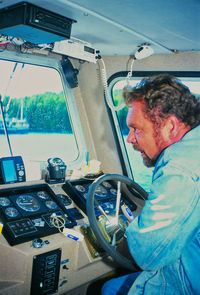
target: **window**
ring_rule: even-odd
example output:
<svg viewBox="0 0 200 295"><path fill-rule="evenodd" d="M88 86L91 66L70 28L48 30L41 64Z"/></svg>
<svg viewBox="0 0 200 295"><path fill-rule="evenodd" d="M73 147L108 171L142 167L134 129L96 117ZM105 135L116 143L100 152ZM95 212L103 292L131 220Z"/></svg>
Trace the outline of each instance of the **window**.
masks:
<svg viewBox="0 0 200 295"><path fill-rule="evenodd" d="M80 138L81 127L77 128L75 125L79 124L75 107L71 101L70 110L73 108L72 112L73 116L73 125L71 114L69 111L70 97L66 97L66 92L63 85L61 76L59 71L52 67L42 66L12 61L0 60L0 92L8 134L8 140L6 139L2 113L0 117L0 157L9 156L13 154L14 156L21 155L25 164L27 180L36 180L41 178L40 170L47 162L48 158L55 157L61 158L69 168L81 161L81 157L85 154L84 140ZM79 128L79 134L74 130ZM73 95L69 92L68 96Z"/></svg>
<svg viewBox="0 0 200 295"><path fill-rule="evenodd" d="M135 182L142 186L146 191L149 191L152 176L153 168L148 168L144 166L142 158L139 152L135 151L130 144L127 143L128 128L126 124L126 116L128 111L128 107L124 107L124 108L118 111L112 111L112 116L116 130L118 141L120 146L127 171L129 177L133 177ZM113 80L111 76L109 86L112 98L115 105L119 105L122 99L122 90L126 83L126 78L127 73L119 73L119 75L115 75ZM200 97L200 73L179 73L171 72L171 74L179 77L185 85L189 87L192 92L196 95ZM140 81L142 77L152 75L158 73L147 73L139 72L135 73L135 77L132 77L130 83L133 87Z"/></svg>

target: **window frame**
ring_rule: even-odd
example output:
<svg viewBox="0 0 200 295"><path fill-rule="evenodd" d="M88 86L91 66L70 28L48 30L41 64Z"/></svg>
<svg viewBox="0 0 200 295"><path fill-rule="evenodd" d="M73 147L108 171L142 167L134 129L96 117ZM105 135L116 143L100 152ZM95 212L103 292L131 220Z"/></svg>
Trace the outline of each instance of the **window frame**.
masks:
<svg viewBox="0 0 200 295"><path fill-rule="evenodd" d="M66 79L64 73L62 69L61 62L62 60L58 58L52 58L40 55L35 55L27 53L23 53L12 51L3 50L5 51L0 51L0 59L7 61L10 61L24 63L32 65L47 67L57 70L60 75L64 94L66 99L66 103L71 122L74 135L78 151L78 155L76 159L67 163L70 170L77 169L85 159L87 151L86 143L85 140L77 107L76 102L73 91Z"/></svg>
<svg viewBox="0 0 200 295"><path fill-rule="evenodd" d="M108 111L110 120L113 127L114 134L117 147L122 167L123 174L133 179L134 181L134 177L133 172L131 168L130 162L121 131L120 126L118 119L117 113L115 110L111 110L108 106ZM183 78L188 78L189 80L194 79L194 80L198 78L200 83L200 71L134 71L132 74L131 78L135 79L139 78L141 79L144 77L165 73L175 76L181 79ZM108 82L108 90L109 94L113 100L112 92L112 89L115 84L119 81L126 80L127 75L129 71L122 71L116 73L109 77Z"/></svg>

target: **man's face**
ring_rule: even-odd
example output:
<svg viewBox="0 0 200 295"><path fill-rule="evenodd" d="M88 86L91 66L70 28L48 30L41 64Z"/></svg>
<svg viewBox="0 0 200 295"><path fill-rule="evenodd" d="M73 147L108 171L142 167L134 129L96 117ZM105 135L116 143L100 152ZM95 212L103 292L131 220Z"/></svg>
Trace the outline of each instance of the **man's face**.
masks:
<svg viewBox="0 0 200 295"><path fill-rule="evenodd" d="M162 134L162 126L155 134L154 126L152 122L146 117L143 110L144 109L144 105L142 102L134 101L129 109L127 117L127 124L129 128L129 133L127 138L127 142L132 144L134 149L140 152L143 159L144 164L148 167L156 166L155 165L158 156L165 147L165 143Z"/></svg>

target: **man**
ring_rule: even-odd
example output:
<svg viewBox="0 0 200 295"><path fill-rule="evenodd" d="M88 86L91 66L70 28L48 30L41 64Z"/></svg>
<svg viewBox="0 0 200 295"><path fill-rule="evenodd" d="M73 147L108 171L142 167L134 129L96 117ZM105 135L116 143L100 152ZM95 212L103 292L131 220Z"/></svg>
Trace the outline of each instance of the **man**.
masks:
<svg viewBox="0 0 200 295"><path fill-rule="evenodd" d="M129 109L127 119L127 123L130 130L128 136L127 141L132 144L134 149L140 152L146 166L155 166L153 173L151 186L148 199L145 204L140 215L131 222L126 232L129 250L134 260L143 271L108 281L102 288L102 293L111 295L118 294L172 295L195 294L200 294L200 124L200 100L191 94L188 88L181 83L178 79L167 74L163 74L142 80L140 84L133 89L124 91L124 98Z"/></svg>

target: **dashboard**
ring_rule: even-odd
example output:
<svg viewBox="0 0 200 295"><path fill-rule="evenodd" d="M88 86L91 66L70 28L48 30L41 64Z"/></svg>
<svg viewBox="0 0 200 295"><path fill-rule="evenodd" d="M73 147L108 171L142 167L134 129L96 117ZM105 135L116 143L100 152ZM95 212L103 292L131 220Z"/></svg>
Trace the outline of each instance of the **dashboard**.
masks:
<svg viewBox="0 0 200 295"><path fill-rule="evenodd" d="M80 179L76 180L50 184L42 180L34 183L28 182L1 185L0 192L0 220L4 226L0 238L0 259L1 263L0 274L1 279L0 284L0 294L13 295L18 294L22 295L63 294L75 295L76 294L86 294L87 287L90 282L111 273L116 266L114 262L105 262L106 253L100 252L93 234L91 238L91 230L86 212L86 201L89 188L93 180L89 179ZM116 193L117 193L115 184L110 181L105 181L96 189L95 194L98 202L107 214L113 214L115 211ZM131 208L135 213L138 209L137 203L130 203L123 191L121 201ZM55 224L54 217L64 221L65 230L69 234L63 234L61 228L64 224ZM95 213L99 217L101 213L96 206ZM81 236L82 239L76 238Z"/></svg>

